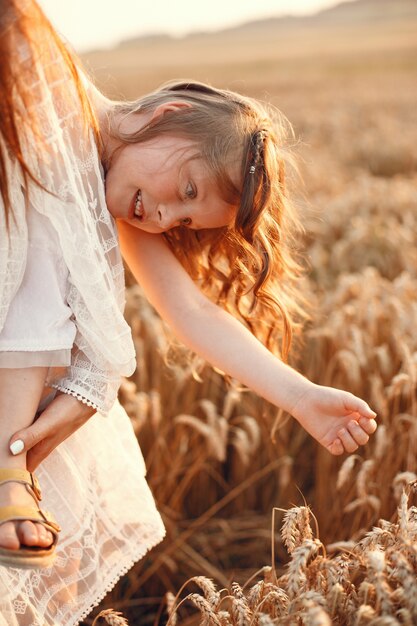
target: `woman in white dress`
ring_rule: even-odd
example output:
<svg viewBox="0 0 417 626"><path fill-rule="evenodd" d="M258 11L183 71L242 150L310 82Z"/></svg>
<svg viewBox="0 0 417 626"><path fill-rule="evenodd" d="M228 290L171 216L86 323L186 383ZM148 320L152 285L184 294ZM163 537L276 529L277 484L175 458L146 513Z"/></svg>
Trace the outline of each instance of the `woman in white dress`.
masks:
<svg viewBox="0 0 417 626"><path fill-rule="evenodd" d="M0 562L10 567L0 567L0 614L4 624L26 626L74 625L99 601L120 575L163 537L163 526L144 478L145 468L127 416L115 400L120 377L134 371L134 357L130 333L123 319L123 273L114 225L105 205L102 162L106 170L106 199L112 215L120 219L121 242L127 260L152 303L188 347L291 414L333 455L357 449L375 429L374 412L361 400L345 392L312 384L272 354L241 322L208 299L195 283L207 287L214 299L230 309L268 344L283 319L284 339L288 339L298 305L283 283L297 273L292 259L283 168L278 136L266 111L249 99L196 83L176 83L142 99L139 105L112 103L90 88L88 96L71 58L33 0L0 0L2 63L1 169L3 210L1 214L0 429L14 456L0 450L0 522ZM28 506L39 494L35 483L25 487L10 478L12 470L34 469L43 458L38 474L46 505L63 528L55 549L56 527L48 513L44 519L4 507ZM54 554L47 569L22 571L9 565L42 565ZM36 411L42 411L38 420L29 426ZM248 292L252 307L243 298Z"/></svg>
<svg viewBox="0 0 417 626"><path fill-rule="evenodd" d="M0 420L2 469L25 469L25 454L11 455L6 446L11 435L31 422L36 411L48 407L39 420L55 420L58 439L65 440L42 463L37 473L43 491L42 507L53 512L61 528L54 564L41 570L0 566L0 626L69 626L77 623L97 604L127 570L164 536L164 528L145 480L145 465L127 414L115 400L121 376L132 373L136 364L130 331L123 318L124 278L114 222L106 208L102 173L95 135L86 122L87 101L80 99L70 59L35 3L18 0L0 2L1 94L1 195L0 228ZM29 547L48 548L52 540L48 530L40 524L8 522L1 525L3 555L18 542ZM34 506L33 498L21 483L9 482L0 485L0 506ZM33 470L39 459L34 456L27 459ZM50 383L43 391L46 375Z"/></svg>

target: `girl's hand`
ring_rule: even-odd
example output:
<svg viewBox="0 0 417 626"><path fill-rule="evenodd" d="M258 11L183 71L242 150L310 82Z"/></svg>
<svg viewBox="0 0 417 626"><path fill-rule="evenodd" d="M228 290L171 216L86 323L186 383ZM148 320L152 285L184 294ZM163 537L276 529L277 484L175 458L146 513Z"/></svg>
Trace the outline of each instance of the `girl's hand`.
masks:
<svg viewBox="0 0 417 626"><path fill-rule="evenodd" d="M316 385L311 383L306 391L291 409L291 413L303 427L310 434L333 455L340 455L346 452L350 453L355 451L359 446L367 443L371 434L375 432L377 425L375 419L376 413L370 409L367 403L348 392L333 388Z"/></svg>
<svg viewBox="0 0 417 626"><path fill-rule="evenodd" d="M24 446L18 453L27 452L27 470L33 472L44 459L62 442L79 428L96 412L94 408L90 407L68 394L58 393L56 397L30 426L17 432L10 438L9 445L21 439Z"/></svg>

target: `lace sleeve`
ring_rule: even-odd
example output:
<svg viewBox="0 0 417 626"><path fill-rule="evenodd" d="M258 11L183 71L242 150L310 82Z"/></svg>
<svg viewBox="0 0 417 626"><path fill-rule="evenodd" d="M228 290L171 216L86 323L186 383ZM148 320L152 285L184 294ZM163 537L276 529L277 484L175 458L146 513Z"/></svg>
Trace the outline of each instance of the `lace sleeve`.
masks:
<svg viewBox="0 0 417 626"><path fill-rule="evenodd" d="M106 413L115 397L121 376L131 375L135 368L135 353L130 330L123 316L124 302L124 274L115 224L106 206L103 173L93 130L87 128L78 93L71 73L53 47L44 42L42 57L29 59L28 64L30 68L26 88L37 123L37 129L26 128L22 140L22 152L26 163L40 185L30 182L28 193L31 207L46 217L57 235L63 261L69 274L67 301L73 313L77 331L72 363L68 377L54 383L57 387L80 398ZM20 178L15 178L11 170L10 175L13 209L12 226L8 233L5 224L1 222L0 261L0 326L20 281L24 269L27 246L27 231L25 221L25 199L22 193ZM44 149L41 154L33 148L39 143L38 134L42 134ZM16 96L16 107L22 110L22 121L26 107Z"/></svg>
<svg viewBox="0 0 417 626"><path fill-rule="evenodd" d="M101 414L106 416L115 402L120 384L121 378L117 371L105 371L96 366L88 359L83 351L78 345L83 343L83 339L78 333L72 353L71 364L64 377L50 381L50 386L62 392L73 396L83 403L95 409Z"/></svg>

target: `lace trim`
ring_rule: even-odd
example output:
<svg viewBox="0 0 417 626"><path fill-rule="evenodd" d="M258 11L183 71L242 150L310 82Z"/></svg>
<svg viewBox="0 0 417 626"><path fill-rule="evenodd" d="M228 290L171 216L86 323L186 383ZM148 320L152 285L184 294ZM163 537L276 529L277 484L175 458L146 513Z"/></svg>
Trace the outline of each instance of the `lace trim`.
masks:
<svg viewBox="0 0 417 626"><path fill-rule="evenodd" d="M71 395L84 404L93 408L97 411L101 411L97 404L94 403L78 393L70 389L61 386L56 384L51 384L50 386L68 395Z"/></svg>
<svg viewBox="0 0 417 626"><path fill-rule="evenodd" d="M75 614L75 621L68 622L67 626L75 626L87 617L95 607L97 607L107 594L114 588L117 583L133 566L137 562L143 558L145 554L162 541L166 534L165 528L162 527L162 531L161 534L155 534L152 539L151 543L147 545L145 549L140 550L123 565L116 575L111 574L107 583L105 581L103 589L98 595L95 600L91 602L87 609L83 609L79 614Z"/></svg>

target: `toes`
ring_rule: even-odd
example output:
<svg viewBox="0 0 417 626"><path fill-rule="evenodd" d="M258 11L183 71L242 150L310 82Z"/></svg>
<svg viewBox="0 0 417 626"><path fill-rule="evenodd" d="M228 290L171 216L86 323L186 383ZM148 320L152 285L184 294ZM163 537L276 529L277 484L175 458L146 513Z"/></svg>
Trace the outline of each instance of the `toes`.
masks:
<svg viewBox="0 0 417 626"><path fill-rule="evenodd" d="M20 541L22 545L30 546L34 546L39 545L39 541L38 532L36 526L33 522L27 520L20 523L18 530L18 534Z"/></svg>
<svg viewBox="0 0 417 626"><path fill-rule="evenodd" d="M12 522L4 522L0 527L0 546L6 549L19 550L20 544L16 531L15 526Z"/></svg>
<svg viewBox="0 0 417 626"><path fill-rule="evenodd" d="M21 545L31 546L49 547L53 542L53 537L51 532L49 531L41 524L28 521L20 522L18 533Z"/></svg>
<svg viewBox="0 0 417 626"><path fill-rule="evenodd" d="M42 524L36 524L37 529L38 531L39 541L39 545L43 547L49 547L53 542L53 538L52 533L45 528Z"/></svg>
<svg viewBox="0 0 417 626"><path fill-rule="evenodd" d="M356 443L360 445L366 444L369 440L369 436L362 428L357 421L351 420L347 425L347 429Z"/></svg>
<svg viewBox="0 0 417 626"><path fill-rule="evenodd" d="M336 433L341 441L346 452L350 453L353 452L358 449L358 445L350 433L345 427Z"/></svg>
<svg viewBox="0 0 417 626"><path fill-rule="evenodd" d="M360 427L367 433L370 435L374 433L375 432L377 428L377 424L376 420L372 419L369 419L362 417L359 420Z"/></svg>

